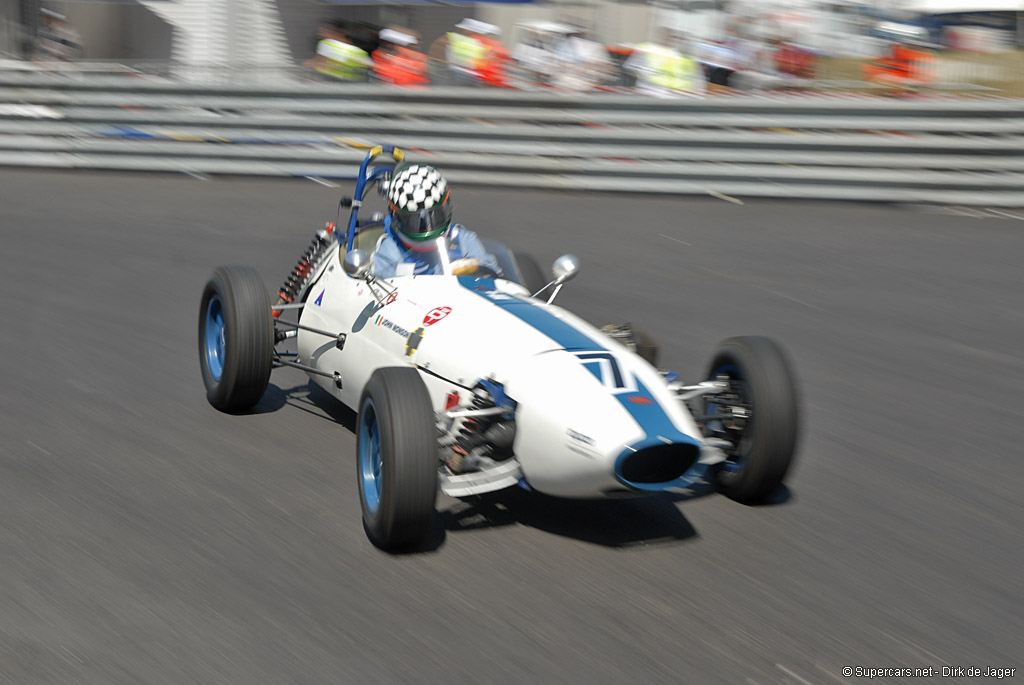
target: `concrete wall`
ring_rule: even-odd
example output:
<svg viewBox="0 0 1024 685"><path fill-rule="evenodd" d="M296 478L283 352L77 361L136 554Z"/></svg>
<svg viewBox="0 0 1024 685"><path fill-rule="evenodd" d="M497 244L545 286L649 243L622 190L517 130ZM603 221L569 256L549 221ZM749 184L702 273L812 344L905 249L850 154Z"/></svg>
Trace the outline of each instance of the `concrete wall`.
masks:
<svg viewBox="0 0 1024 685"><path fill-rule="evenodd" d="M520 22L541 20L558 21L571 17L582 21L591 28L591 38L604 44L635 43L648 39L653 17L651 8L646 5L629 2L616 2L612 0L594 0L588 3L577 0L556 0L549 4L497 5L481 4L476 6L477 18L501 27L503 39L510 48L517 39L515 25Z"/></svg>
<svg viewBox="0 0 1024 685"><path fill-rule="evenodd" d="M48 2L47 6L66 15L71 26L78 32L83 50L81 60L151 60L164 61L169 60L172 40L172 28L145 7L132 3L97 2Z"/></svg>

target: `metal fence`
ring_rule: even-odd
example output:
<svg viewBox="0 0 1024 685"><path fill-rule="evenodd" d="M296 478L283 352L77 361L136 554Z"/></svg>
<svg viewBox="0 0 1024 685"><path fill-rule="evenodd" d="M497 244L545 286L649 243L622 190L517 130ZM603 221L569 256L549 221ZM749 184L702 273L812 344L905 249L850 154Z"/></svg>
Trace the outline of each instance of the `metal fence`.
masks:
<svg viewBox="0 0 1024 685"><path fill-rule="evenodd" d="M0 164L21 166L349 178L363 152L352 147L384 142L412 149L412 156L440 165L456 183L603 191L754 197L835 199L1024 207L1024 108L1019 100L994 97L942 97L890 98L848 94L816 95L790 93L693 99L662 99L612 93L572 95L549 92L436 87L424 91L360 84L323 84L203 86L142 77L82 75L72 78L52 74L0 72Z"/></svg>

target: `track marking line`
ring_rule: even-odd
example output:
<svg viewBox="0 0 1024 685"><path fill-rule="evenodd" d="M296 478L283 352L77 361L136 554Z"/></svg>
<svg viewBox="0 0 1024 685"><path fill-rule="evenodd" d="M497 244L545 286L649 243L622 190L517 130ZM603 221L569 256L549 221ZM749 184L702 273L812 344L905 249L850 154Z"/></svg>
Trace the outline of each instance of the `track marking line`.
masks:
<svg viewBox="0 0 1024 685"><path fill-rule="evenodd" d="M815 663L815 667L824 673L828 675L834 679L842 683L848 683L848 680L841 677L830 670L825 668L823 665Z"/></svg>
<svg viewBox="0 0 1024 685"><path fill-rule="evenodd" d="M924 656L926 661L931 660L939 663L943 663L940 657L921 646L912 642L908 639L902 639L884 630L879 630L880 633L888 637L895 642L899 644L910 653L917 657Z"/></svg>
<svg viewBox="0 0 1024 685"><path fill-rule="evenodd" d="M797 681L806 685L814 685L811 682L803 678L781 664L776 663L777 668L778 668L785 673Z"/></svg>
<svg viewBox="0 0 1024 685"><path fill-rule="evenodd" d="M720 192L708 189L705 189L707 193L711 196L734 204L743 205L745 204L743 200Z"/></svg>
<svg viewBox="0 0 1024 685"><path fill-rule="evenodd" d="M340 187L339 185L326 181L317 177L306 175L304 178L324 186L332 188L336 188Z"/></svg>
<svg viewBox="0 0 1024 685"><path fill-rule="evenodd" d="M201 181L205 181L210 180L209 176L199 172L195 172L188 170L183 169L181 172L191 177Z"/></svg>
<svg viewBox="0 0 1024 685"><path fill-rule="evenodd" d="M985 213L979 210L967 207L953 207L952 209L956 214L973 218L987 218Z"/></svg>
<svg viewBox="0 0 1024 685"><path fill-rule="evenodd" d="M829 312L822 308L785 294L768 288L763 286L757 286L757 287L762 290L780 297L825 313Z"/></svg>
<svg viewBox="0 0 1024 685"><path fill-rule="evenodd" d="M994 209L988 208L985 210L995 215L1008 218L1019 220L1024 220L1024 216L1017 215L1012 213Z"/></svg>
<svg viewBox="0 0 1024 685"><path fill-rule="evenodd" d="M664 234L659 234L659 236L672 241L688 246L692 246L692 244Z"/></svg>
<svg viewBox="0 0 1024 685"><path fill-rule="evenodd" d="M26 442L40 451L49 456L52 456L52 453L44 449L38 445L31 441L26 440Z"/></svg>
<svg viewBox="0 0 1024 685"><path fill-rule="evenodd" d="M713 275L738 282L758 289L791 301L827 314L832 314L830 311L786 294L755 283L750 283L738 277L699 265L695 267Z"/></svg>

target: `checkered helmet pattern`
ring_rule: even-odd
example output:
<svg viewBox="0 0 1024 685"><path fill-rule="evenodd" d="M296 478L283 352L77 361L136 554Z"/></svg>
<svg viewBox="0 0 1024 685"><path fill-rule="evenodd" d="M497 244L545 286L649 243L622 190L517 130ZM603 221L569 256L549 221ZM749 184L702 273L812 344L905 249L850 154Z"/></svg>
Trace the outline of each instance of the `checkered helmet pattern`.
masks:
<svg viewBox="0 0 1024 685"><path fill-rule="evenodd" d="M401 169L395 174L390 183L387 195L389 201L396 210L403 212L415 212L434 207L445 198L448 187L447 181L436 168L428 165L412 165Z"/></svg>

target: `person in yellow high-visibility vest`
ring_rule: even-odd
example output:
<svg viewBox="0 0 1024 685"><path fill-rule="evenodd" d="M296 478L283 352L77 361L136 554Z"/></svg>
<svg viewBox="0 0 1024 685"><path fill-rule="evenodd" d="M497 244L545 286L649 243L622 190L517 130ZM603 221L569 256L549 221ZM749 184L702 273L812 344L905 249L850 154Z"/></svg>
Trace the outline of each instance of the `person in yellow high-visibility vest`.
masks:
<svg viewBox="0 0 1024 685"><path fill-rule="evenodd" d="M318 42L315 57L305 64L322 75L335 79L346 81L366 81L367 69L372 62L368 53L350 42L347 35L338 28L330 27L323 27L320 32L322 39Z"/></svg>
<svg viewBox="0 0 1024 685"><path fill-rule="evenodd" d="M457 30L447 33L447 46L446 59L457 81L462 84L474 84L478 82L481 67L485 58L485 47L479 38L479 21L467 17L454 27Z"/></svg>
<svg viewBox="0 0 1024 685"><path fill-rule="evenodd" d="M623 66L625 70L633 72L637 79L637 91L646 94L667 97L680 95L703 96L706 90L706 84L703 70L699 63L683 54L674 46L679 41L666 31L664 42L648 42L637 45L633 53Z"/></svg>

